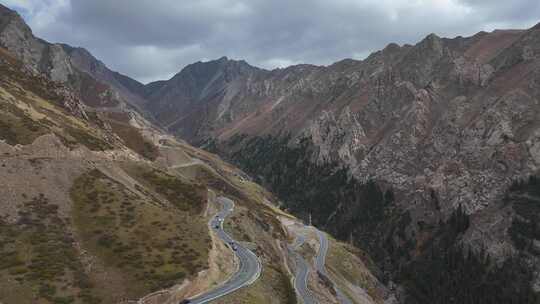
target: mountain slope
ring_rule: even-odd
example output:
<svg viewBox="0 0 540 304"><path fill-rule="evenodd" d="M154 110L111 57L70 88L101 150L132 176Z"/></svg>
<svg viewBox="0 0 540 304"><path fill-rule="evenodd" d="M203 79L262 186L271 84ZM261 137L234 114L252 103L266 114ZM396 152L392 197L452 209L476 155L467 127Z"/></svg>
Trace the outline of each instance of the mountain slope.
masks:
<svg viewBox="0 0 540 304"><path fill-rule="evenodd" d="M6 262L0 265L2 276L8 278L0 286L0 300L19 303L48 302L105 303L144 298L162 303L175 302L207 290L235 271L233 255L205 225L215 211L213 201L218 194L235 200L237 208L224 229L257 253L264 267L261 278L255 284L219 300L223 303L295 303L291 281L296 267L286 249L293 236L282 223L297 220L274 206L279 206L332 233L335 237L366 250L377 266L360 251L351 249L341 255L352 268L330 264L339 289L373 302L393 301L394 297L378 280L394 288L401 303L481 303L508 302L537 303L539 287L536 181L539 162L540 24L528 30L503 30L450 39L430 35L414 46L393 44L361 61L347 59L328 66L301 65L268 71L226 58L192 64L169 80L144 85L110 70L85 50L37 39L18 14L0 5L0 145L3 167L1 197L5 198L1 212L2 253ZM247 175L212 155L171 137L140 114L142 108L152 113L166 130L236 162L258 181L276 193L281 201L251 181ZM336 301L336 291L322 274L311 274L308 284L320 301ZM318 245L313 241L298 252L309 262ZM364 280L353 275L368 272Z"/></svg>
<svg viewBox="0 0 540 304"><path fill-rule="evenodd" d="M0 47L0 206L0 303L176 303L204 292L223 282L235 272L237 262L231 249L219 240L208 224L217 211L215 200L217 196L225 196L235 201L235 208L225 230L257 253L263 267L262 276L252 285L218 300L223 303L297 303L291 280L292 276L285 249L290 238L279 218L300 221L275 207L276 199L260 186L247 180L244 173L215 156L165 134L133 109L124 105L125 99L117 99L117 88L99 81L97 77L103 72L105 81L113 83L105 67L88 63L89 72L82 72L73 66L74 52L85 52L62 45L52 45L34 37L17 14L0 6L0 42L9 49ZM375 293L389 294L374 275L368 281L344 283L361 290L365 286L377 286ZM65 68L74 68L73 73L58 72L59 64L41 65L58 54L70 56ZM128 78L112 73L116 80L131 91L141 93L149 91ZM332 298L331 291L321 284L315 284ZM359 269L369 274L362 264ZM346 260L357 258L350 254Z"/></svg>
<svg viewBox="0 0 540 304"><path fill-rule="evenodd" d="M540 163L539 146L540 52L540 29L538 25L526 30L497 30L491 33L481 32L471 37L441 38L432 34L413 46L391 44L362 61L344 60L326 67L303 65L269 71L256 71L250 76L238 76L222 83L212 98L199 99L192 96L154 100L149 105L153 113L167 112L168 129L186 140L213 150L232 160L277 194L294 213L307 218L311 214L315 224L326 228L342 239L353 240L375 257L380 266L385 266L389 279L404 280L397 270L428 253L429 249L439 242L445 222L461 207L470 218L472 223L453 240L452 246L470 248L481 256L484 249L496 265L521 252L509 235L511 221L502 200L512 181L536 174ZM199 88L211 83L212 75L220 75L223 70L209 69L218 62L199 63L200 69L214 73L200 78ZM177 97L166 81L160 88ZM536 266L535 256L527 256L523 260ZM390 205L384 195L389 189L393 195ZM538 277L532 276L538 292ZM185 83L175 83L174 87L182 88Z"/></svg>
<svg viewBox="0 0 540 304"><path fill-rule="evenodd" d="M198 138L202 139L208 136L208 129L211 123L208 119L212 119L228 121L232 119L229 108L234 98L238 98L237 94L249 89L249 82L253 78L257 78L259 74L265 72L247 64L243 61L234 61L224 57L217 60L204 63L198 62L188 66L176 75L166 82L151 83L146 86L148 90L147 95L148 102L147 109L153 113L160 124L182 135L182 138ZM246 107L251 105L247 102Z"/></svg>
<svg viewBox="0 0 540 304"><path fill-rule="evenodd" d="M101 127L103 123L97 116L85 112L82 103L71 95L66 87L37 75L5 51L1 49L0 118L0 143L2 169L0 197L4 198L1 208L2 260L1 272L4 279L0 287L0 298L7 303L110 303L123 298L134 298L171 284L182 278L192 277L207 266L209 240L205 218L201 214L206 203L206 188L171 176L159 175L160 179L170 178L176 181L174 194L158 201L151 187L142 182L136 183L137 174L127 175L121 165L124 161L142 172L151 171L151 166L129 149L110 131ZM161 246L167 242L173 244L173 248L197 252L198 259L187 263L169 260L173 250L149 251L148 246ZM143 233L161 229L162 233L153 235L151 243ZM165 221L174 214L185 220ZM177 234L184 229L190 230L190 234ZM163 267L155 264L161 259Z"/></svg>
<svg viewBox="0 0 540 304"><path fill-rule="evenodd" d="M65 83L79 94L85 104L96 107L140 106L146 103L141 96L143 85L128 77L110 70L100 61L95 58L86 50L82 48L75 48L65 44L52 44L34 36L32 31L20 16L14 11L0 5L0 18L2 22L0 26L0 45L9 51L36 73L42 73L54 81Z"/></svg>

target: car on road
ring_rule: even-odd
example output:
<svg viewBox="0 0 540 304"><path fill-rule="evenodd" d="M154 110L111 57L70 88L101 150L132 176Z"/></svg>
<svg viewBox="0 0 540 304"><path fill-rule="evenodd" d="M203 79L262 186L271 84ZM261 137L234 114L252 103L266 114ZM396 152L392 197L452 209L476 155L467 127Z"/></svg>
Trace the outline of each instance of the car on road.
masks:
<svg viewBox="0 0 540 304"><path fill-rule="evenodd" d="M237 249L238 249L236 244L232 241L230 241L228 242L230 246L233 251L237 251Z"/></svg>
<svg viewBox="0 0 540 304"><path fill-rule="evenodd" d="M215 229L219 229L221 227L219 225L215 225Z"/></svg>
<svg viewBox="0 0 540 304"><path fill-rule="evenodd" d="M181 302L178 303L181 304L187 304L191 303L190 300L184 299L186 300L182 300Z"/></svg>

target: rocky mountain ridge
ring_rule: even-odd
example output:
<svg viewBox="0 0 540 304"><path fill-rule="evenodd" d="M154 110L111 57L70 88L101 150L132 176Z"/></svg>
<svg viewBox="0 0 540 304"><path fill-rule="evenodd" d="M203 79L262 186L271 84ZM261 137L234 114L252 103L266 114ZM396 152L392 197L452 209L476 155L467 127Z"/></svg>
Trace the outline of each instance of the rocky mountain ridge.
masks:
<svg viewBox="0 0 540 304"><path fill-rule="evenodd" d="M510 230L517 213L504 199L512 182L537 174L540 163L539 145L540 55L540 24L525 30L499 30L479 33L470 37L440 38L432 33L415 45L391 44L361 61L348 59L326 66L301 65L270 71L255 70L247 75L239 73L227 82L226 78L208 94L187 98L162 83L162 90L168 90L172 95L153 104L149 111L164 117L168 130L192 143L207 147L235 160L272 189L277 191L285 186L278 180L294 170L304 173L304 169L292 166L279 171L288 154L276 151L291 149L291 156L301 152L295 149L308 141L306 156L314 164L336 168L344 167L360 183L371 181L392 189L399 216L408 224L402 227L405 237L398 237L395 230L385 232L383 239L391 239L401 248L406 241L416 244L406 249L412 256L420 254L426 241L436 234L432 228L447 220L461 207L471 219L471 223L456 242L479 252L486 251L498 264L522 252L516 249ZM343 201L329 202L333 207L321 209L318 224L331 230L352 219L346 212L358 204L343 196ZM201 80L210 79L223 72L200 68L208 72ZM308 196L312 189L296 189ZM536 257L529 257L529 264L537 264ZM535 273L535 282L540 282L538 268ZM214 81L202 81L201 88ZM198 64L212 67L216 62ZM189 74L189 68L179 74ZM183 109L174 115L174 109Z"/></svg>
<svg viewBox="0 0 540 304"><path fill-rule="evenodd" d="M108 68L83 49L60 44L51 44L35 37L17 13L0 7L0 44L25 65L34 76L49 78L82 101L70 102L73 113L87 120L102 123L98 138L111 134L114 146L126 148L149 160L160 161L164 148L157 139L161 133L138 113L148 111L164 129L196 145L201 145L235 161L259 181L280 195L282 208L289 208L300 216L313 216L314 223L341 238L369 250L386 273L389 285L404 289L408 303L421 303L430 296L414 288L427 284L412 276L418 263L428 268L439 262L430 252L444 252L441 257L459 261L458 271L470 271L470 264L477 265L485 275L497 278L497 284L505 280L507 270L522 268L483 265L484 253L488 254L494 265L505 265L515 257L531 266L539 265L535 245L539 240L532 217L524 216L534 202L534 186L510 190L511 183L536 175L540 162L540 85L540 24L526 30L498 30L490 33L482 32L470 37L442 38L432 34L413 46L392 44L360 61L347 59L328 66L300 65L268 71L226 58L189 65L169 80L143 85ZM536 291L540 290L540 268L530 267L533 277L517 276L515 289L502 289L503 296L511 297L531 281ZM450 282L460 275L443 268L442 279ZM92 139L87 143L97 149L108 149L106 143ZM454 253L472 248L466 260L459 260ZM88 140L68 135L68 141ZM8 132L14 142L21 138ZM477 297L485 292L471 291ZM461 298L472 301L467 293ZM28 131L23 123L22 134Z"/></svg>
<svg viewBox="0 0 540 304"><path fill-rule="evenodd" d="M0 18L2 22L0 26L0 45L14 55L32 70L36 74L41 74L57 82L65 84L77 92L85 104L95 107L114 108L123 108L137 106L144 103L143 99L136 93L143 85L132 79L119 73L109 70L105 65L90 54L87 50L79 47L75 48L65 44L57 43L50 43L34 36L30 28L18 13L0 5Z"/></svg>
<svg viewBox="0 0 540 304"><path fill-rule="evenodd" d="M318 150L316 162L338 161L349 167L355 176L365 180L372 178L389 181L399 189L436 189L443 201L448 214L462 202L469 213L474 213L500 195L500 191L475 189L480 181L502 185L519 176L524 176L537 170L539 158L536 152L535 117L538 93L535 86L538 70L538 44L540 33L535 26L528 30L498 30L491 33L481 32L471 37L448 39L431 34L415 46L391 44L362 61L345 60L326 67L303 65L270 71L251 68L252 73L240 73L248 67L244 65L234 73L229 72L236 64L223 65L226 59L198 64L207 74L199 78L188 67L159 89L161 93L150 97L150 110L157 115L167 115L164 121L169 130L194 143L203 143L206 139L229 140L232 136L245 134L255 136L291 133L294 138L309 137ZM200 80L199 88L206 94L179 96L192 90L181 88L187 78ZM446 175L452 167L474 181L468 185ZM230 78L222 77L222 83L215 85L215 78L220 78L226 70ZM215 72L215 66L226 66Z"/></svg>
<svg viewBox="0 0 540 304"><path fill-rule="evenodd" d="M210 291L230 278L238 269L239 258L230 244L220 241L212 223L220 207L215 200L219 195L234 200L235 206L222 229L255 252L263 270L255 283L213 300L217 303L296 303L296 294L291 282L296 267L286 248L294 234L286 226L303 226L299 220L277 208L274 196L258 185L246 179L244 173L212 154L192 146L165 133L137 112L136 100L152 90L127 77L109 70L86 51L61 44L50 44L35 37L16 13L0 5L0 216L0 303L92 303L177 303ZM327 277L338 279L339 288L353 299L361 298L365 303L381 303L394 297L372 272L376 270L367 256L361 251L329 238ZM325 285L318 273L310 271L308 287L317 291L316 298L321 302L336 302L335 285ZM300 254L305 255L318 250L319 242L312 240ZM348 267L341 265L346 260Z"/></svg>

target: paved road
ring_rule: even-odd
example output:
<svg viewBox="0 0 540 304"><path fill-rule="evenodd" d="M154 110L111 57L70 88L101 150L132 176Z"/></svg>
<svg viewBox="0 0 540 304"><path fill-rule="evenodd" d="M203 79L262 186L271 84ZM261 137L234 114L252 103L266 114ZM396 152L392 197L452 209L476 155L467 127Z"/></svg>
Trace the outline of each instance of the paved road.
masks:
<svg viewBox="0 0 540 304"><path fill-rule="evenodd" d="M317 302L309 290L307 286L307 281L309 273L309 266L302 256L295 251L299 247L303 244L305 240L305 236L298 234L293 244L288 247L289 251L295 258L296 271L295 276L294 283L294 287L301 299L304 304L316 304Z"/></svg>
<svg viewBox="0 0 540 304"><path fill-rule="evenodd" d="M223 229L223 221L232 211L234 207L233 201L224 197L219 197L218 201L222 206L222 210L214 217L209 222L209 226L217 235L221 239L231 248L237 248L234 251L239 260L239 269L228 281L212 290L189 300L189 303L198 304L206 303L231 293L243 287L251 284L257 280L260 276L262 267L260 261L254 253L248 249L242 246L232 239Z"/></svg>
<svg viewBox="0 0 540 304"><path fill-rule="evenodd" d="M331 280L333 285L336 292L338 301L342 304L352 304L352 301L346 296L338 289L336 284L331 279L328 275L326 270L325 263L327 253L328 249L328 240L325 233L315 228L314 228L318 234L320 246L319 250L316 257L316 268L318 272L324 275Z"/></svg>

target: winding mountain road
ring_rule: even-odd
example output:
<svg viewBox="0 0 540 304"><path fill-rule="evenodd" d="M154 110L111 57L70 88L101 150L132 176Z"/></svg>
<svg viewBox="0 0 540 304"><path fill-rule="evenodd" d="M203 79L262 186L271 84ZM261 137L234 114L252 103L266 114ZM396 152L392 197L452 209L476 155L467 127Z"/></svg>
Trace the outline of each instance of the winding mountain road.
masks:
<svg viewBox="0 0 540 304"><path fill-rule="evenodd" d="M222 208L220 212L209 221L209 226L223 242L225 242L235 253L239 260L239 270L223 284L205 293L190 299L188 303L193 304L200 304L207 303L231 293L241 288L249 285L255 282L259 277L261 273L262 267L258 258L253 252L239 244L228 235L223 229L223 222L228 215L233 211L234 205L233 201L224 197L220 197L216 200L222 204Z"/></svg>
<svg viewBox="0 0 540 304"><path fill-rule="evenodd" d="M288 246L289 251L295 258L296 271L295 276L294 283L294 287L301 299L303 304L316 304L317 302L309 290L307 286L307 282L309 273L309 265L301 255L295 251L298 248L305 242L305 235L298 234L293 244Z"/></svg>
<svg viewBox="0 0 540 304"><path fill-rule="evenodd" d="M316 268L318 272L324 275L331 280L335 290L338 301L342 304L353 304L351 300L340 291L335 283L328 275L326 270L325 263L327 253L328 249L328 240L325 233L315 228L316 231L319 238L320 247L316 257Z"/></svg>

